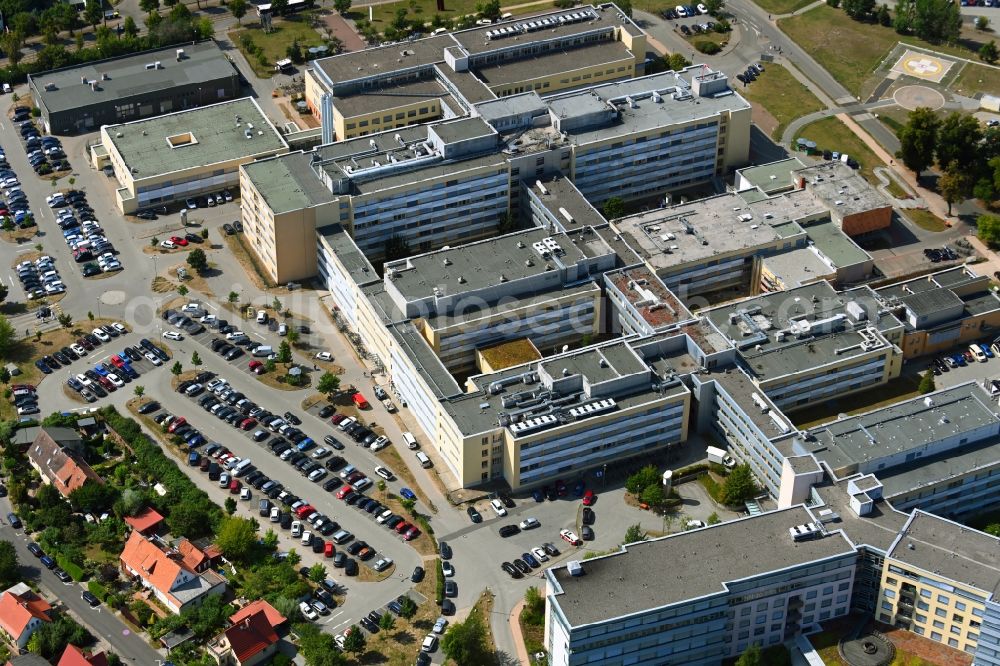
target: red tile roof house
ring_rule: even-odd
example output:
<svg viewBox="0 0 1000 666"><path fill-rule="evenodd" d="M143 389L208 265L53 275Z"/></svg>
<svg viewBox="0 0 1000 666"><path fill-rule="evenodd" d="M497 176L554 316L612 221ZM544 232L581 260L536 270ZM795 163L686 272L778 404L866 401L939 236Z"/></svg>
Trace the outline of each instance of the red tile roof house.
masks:
<svg viewBox="0 0 1000 666"><path fill-rule="evenodd" d="M28 588L23 582L3 592L0 596L0 633L8 643L20 649L25 647L34 631L45 622L51 622L51 606Z"/></svg>
<svg viewBox="0 0 1000 666"><path fill-rule="evenodd" d="M91 653L89 654L69 643L56 666L108 666L108 662L107 657L104 652Z"/></svg>
<svg viewBox="0 0 1000 666"><path fill-rule="evenodd" d="M184 608L198 606L207 595L222 594L226 588L225 579L209 569L200 573L195 572L163 551L155 544L144 537L137 531L132 531L120 556L120 568L128 574L139 578L144 587L152 591L156 598L170 610L175 613L180 613Z"/></svg>
<svg viewBox="0 0 1000 666"><path fill-rule="evenodd" d="M181 538L175 543L175 547L179 553L185 566L196 572L202 572L206 570L221 559L221 552L217 546L210 544L202 548L185 538Z"/></svg>
<svg viewBox="0 0 1000 666"><path fill-rule="evenodd" d="M88 480L103 483L101 477L94 472L78 453L70 449L65 448L46 434L43 429L28 448L27 455L30 464L41 475L43 482L53 485L64 497L68 497L71 492L81 486Z"/></svg>
<svg viewBox="0 0 1000 666"><path fill-rule="evenodd" d="M148 507L135 516L128 516L124 518L124 522L131 527L131 529L147 536L151 534L157 533L164 520L163 516L153 509Z"/></svg>
<svg viewBox="0 0 1000 666"><path fill-rule="evenodd" d="M276 652L279 640L266 610L262 609L247 615L224 631L209 644L209 652L221 666L254 666L265 662Z"/></svg>

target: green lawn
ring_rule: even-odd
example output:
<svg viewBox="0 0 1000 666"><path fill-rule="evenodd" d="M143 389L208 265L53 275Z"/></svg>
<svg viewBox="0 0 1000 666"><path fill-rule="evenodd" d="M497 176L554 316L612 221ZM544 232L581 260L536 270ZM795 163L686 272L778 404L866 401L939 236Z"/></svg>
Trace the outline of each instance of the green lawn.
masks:
<svg viewBox="0 0 1000 666"><path fill-rule="evenodd" d="M997 94L1000 89L1000 69L993 68L975 64L966 64L955 81L950 87L954 91L967 96L973 96L977 93Z"/></svg>
<svg viewBox="0 0 1000 666"><path fill-rule="evenodd" d="M790 14L810 4L814 0L754 0L756 4L766 11L774 15Z"/></svg>
<svg viewBox="0 0 1000 666"><path fill-rule="evenodd" d="M740 90L741 94L752 102L765 108L779 123L772 138L780 140L785 127L793 120L807 114L824 109L822 103L801 83L790 74L782 65L768 64L764 73L754 82Z"/></svg>
<svg viewBox="0 0 1000 666"><path fill-rule="evenodd" d="M859 162L861 175L871 183L875 184L879 181L874 177L872 169L884 164L859 137L855 134L837 117L828 117L811 123L802 128L794 138L804 137L817 143L817 148L821 150L829 150L847 154ZM765 78L769 72L764 73Z"/></svg>
<svg viewBox="0 0 1000 666"><path fill-rule="evenodd" d="M268 78L273 75L273 66L276 61L287 57L286 49L297 39L303 51L309 47L322 45L324 42L319 33L310 25L312 13L303 13L273 21L274 30L266 34L257 26L230 31L229 36L233 44L238 47L259 77ZM253 40L263 51L267 64L261 64L257 56L246 52L240 40L241 34L249 34Z"/></svg>
<svg viewBox="0 0 1000 666"><path fill-rule="evenodd" d="M890 27L855 21L851 19L841 10L822 5L800 15L780 20L779 27L823 66L842 84L856 95L862 95L863 85L897 42L901 42L965 57L976 57L972 52L961 47L945 45L933 45L915 37L899 35Z"/></svg>
<svg viewBox="0 0 1000 666"><path fill-rule="evenodd" d="M930 231L937 232L943 231L948 228L943 220L928 210L914 209L906 209L905 214L910 220L923 229Z"/></svg>

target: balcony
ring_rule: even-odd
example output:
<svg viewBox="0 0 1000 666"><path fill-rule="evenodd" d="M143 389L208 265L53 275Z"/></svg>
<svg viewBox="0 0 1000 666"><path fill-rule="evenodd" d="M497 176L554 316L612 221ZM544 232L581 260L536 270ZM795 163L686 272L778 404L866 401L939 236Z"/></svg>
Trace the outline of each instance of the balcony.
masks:
<svg viewBox="0 0 1000 666"><path fill-rule="evenodd" d="M906 608L898 605L896 611L896 616L908 619L912 619L913 615L913 611L912 608Z"/></svg>

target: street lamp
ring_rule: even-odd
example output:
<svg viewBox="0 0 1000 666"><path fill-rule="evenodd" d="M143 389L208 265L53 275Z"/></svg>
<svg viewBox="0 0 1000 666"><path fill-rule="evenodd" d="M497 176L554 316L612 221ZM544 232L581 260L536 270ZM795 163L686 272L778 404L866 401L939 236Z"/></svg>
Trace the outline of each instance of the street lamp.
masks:
<svg viewBox="0 0 1000 666"><path fill-rule="evenodd" d="M101 318L101 313L100 309L101 301L101 296L97 296L96 301L97 301L98 317L99 318Z"/></svg>

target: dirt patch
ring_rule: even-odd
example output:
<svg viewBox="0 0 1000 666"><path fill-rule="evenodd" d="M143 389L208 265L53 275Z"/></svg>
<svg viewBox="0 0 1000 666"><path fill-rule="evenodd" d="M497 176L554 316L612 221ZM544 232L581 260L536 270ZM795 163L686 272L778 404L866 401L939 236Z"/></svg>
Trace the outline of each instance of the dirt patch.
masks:
<svg viewBox="0 0 1000 666"><path fill-rule="evenodd" d="M359 564L357 580L361 582L380 582L389 578L395 572L396 564L394 563L388 568L380 573L373 570L367 563Z"/></svg>
<svg viewBox="0 0 1000 666"><path fill-rule="evenodd" d="M175 291L177 285L174 284L165 278L158 276L153 279L151 286L151 290L155 293L169 293Z"/></svg>
<svg viewBox="0 0 1000 666"><path fill-rule="evenodd" d="M303 370L301 377L301 384L297 386L291 385L283 381L283 377L287 374L287 370L297 364L289 364L277 363L274 372L266 372L262 375L253 375L263 384L271 388L287 391L297 391L307 389L310 387L312 381L310 371ZM246 362L250 363L251 358Z"/></svg>
<svg viewBox="0 0 1000 666"><path fill-rule="evenodd" d="M43 255L44 252L36 251L20 254L15 257L10 264L11 268L15 268L19 264L25 261L29 261L33 262Z"/></svg>
<svg viewBox="0 0 1000 666"><path fill-rule="evenodd" d="M774 134L779 125L779 121L769 112L759 104L754 104L752 107L752 122L762 129L766 134L776 140L780 140L782 137L775 137Z"/></svg>
<svg viewBox="0 0 1000 666"><path fill-rule="evenodd" d="M168 268L167 273L190 290L199 292L209 297L214 297L214 294L208 285L204 277L198 274L195 270L188 267L184 264L178 264ZM177 277L177 270L182 267L186 269L188 277L182 280Z"/></svg>
<svg viewBox="0 0 1000 666"><path fill-rule="evenodd" d="M164 248L159 245L155 247L147 244L142 250L144 254L153 255L166 255L183 253L187 248L179 248L170 249Z"/></svg>
<svg viewBox="0 0 1000 666"><path fill-rule="evenodd" d="M0 232L0 239L13 244L23 244L32 240L38 232L38 225L21 229L15 229L11 231L4 230Z"/></svg>

